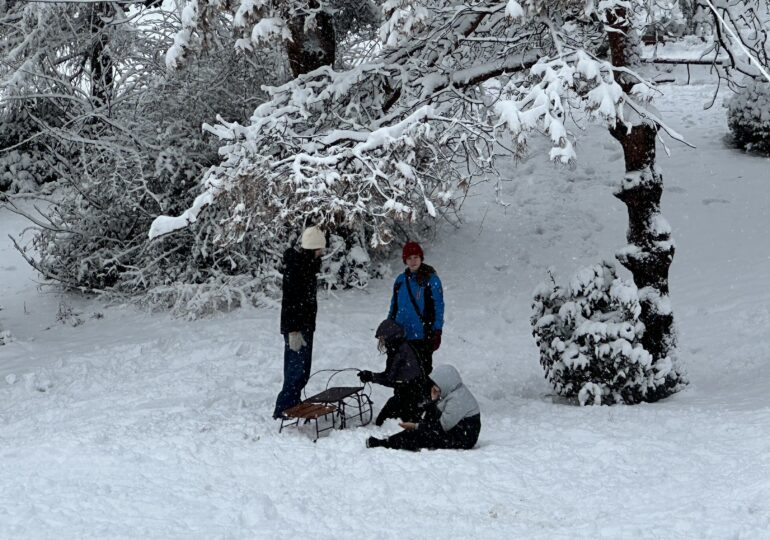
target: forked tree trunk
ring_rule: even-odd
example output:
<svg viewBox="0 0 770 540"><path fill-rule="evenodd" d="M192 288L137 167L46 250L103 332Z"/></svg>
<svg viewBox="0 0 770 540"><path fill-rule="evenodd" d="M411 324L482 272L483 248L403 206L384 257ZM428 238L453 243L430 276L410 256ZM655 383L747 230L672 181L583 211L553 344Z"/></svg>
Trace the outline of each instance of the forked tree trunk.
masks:
<svg viewBox="0 0 770 540"><path fill-rule="evenodd" d="M336 44L335 33L332 18L325 12L320 12L315 16L315 28L306 28L306 17L302 16L295 17L290 21L289 26L292 36L292 40L287 47L290 66L294 77L310 72L324 65L333 65L336 53ZM313 1L308 3L311 8L318 8L317 2Z"/></svg>
<svg viewBox="0 0 770 540"><path fill-rule="evenodd" d="M669 268L673 259L675 248L667 222L660 213L660 202L663 189L662 176L655 166L657 125L651 121L642 121L630 129L620 122L609 132L623 147L626 174L621 185L614 194L628 207L629 227L627 233L628 246L617 255L619 262L630 271L639 290L642 310L640 317L646 328L642 341L643 346L652 355L655 369L665 376L665 380L656 391L643 397L647 401L655 401L675 392L687 383L675 357L676 337L673 314L669 302ZM608 33L613 66L630 67L635 65L636 35L622 8L608 14L609 25L616 31ZM616 71L616 80L627 93L636 81L625 74Z"/></svg>

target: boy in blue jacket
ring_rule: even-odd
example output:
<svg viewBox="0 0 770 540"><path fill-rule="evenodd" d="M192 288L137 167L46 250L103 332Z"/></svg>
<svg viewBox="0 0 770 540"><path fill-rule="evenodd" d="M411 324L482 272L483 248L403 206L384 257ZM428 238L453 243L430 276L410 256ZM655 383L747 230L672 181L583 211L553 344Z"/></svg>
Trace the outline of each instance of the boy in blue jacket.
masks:
<svg viewBox="0 0 770 540"><path fill-rule="evenodd" d="M424 252L417 242L407 242L402 249L402 259L407 268L395 279L388 317L404 328L406 339L419 355L425 374L429 375L432 369L432 354L440 347L444 320L444 304L442 284L434 268L424 263Z"/></svg>

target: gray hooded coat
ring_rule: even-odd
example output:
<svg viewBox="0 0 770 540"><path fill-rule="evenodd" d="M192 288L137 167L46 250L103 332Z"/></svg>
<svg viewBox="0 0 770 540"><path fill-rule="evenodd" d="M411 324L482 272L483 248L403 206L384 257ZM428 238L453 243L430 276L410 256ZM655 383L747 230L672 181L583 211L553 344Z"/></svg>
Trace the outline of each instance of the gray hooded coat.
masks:
<svg viewBox="0 0 770 540"><path fill-rule="evenodd" d="M459 372L451 365L439 365L433 369L430 378L441 391L441 395L437 404L437 408L441 412L440 421L443 431L449 431L459 423L464 418L480 414L480 410L477 401L468 388L463 384Z"/></svg>

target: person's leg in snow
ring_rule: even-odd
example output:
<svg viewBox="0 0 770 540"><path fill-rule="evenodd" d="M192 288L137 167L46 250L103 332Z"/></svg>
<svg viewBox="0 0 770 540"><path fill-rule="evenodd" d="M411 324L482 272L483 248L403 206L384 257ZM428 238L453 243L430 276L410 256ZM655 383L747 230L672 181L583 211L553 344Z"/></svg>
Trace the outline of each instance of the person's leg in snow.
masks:
<svg viewBox="0 0 770 540"><path fill-rule="evenodd" d="M415 451L422 449L472 449L477 442L481 426L479 414L463 419L449 431L444 431L438 422L422 422L417 429L405 430L384 439L370 437L365 444L369 448L383 447L385 448Z"/></svg>
<svg viewBox="0 0 770 540"><path fill-rule="evenodd" d="M283 386L277 398L273 416L276 419L280 418L283 412L301 402L301 393L310 378L313 341L313 332L302 332L303 337L306 343L299 351L293 351L289 346L288 334L284 334L285 347L284 352L284 377Z"/></svg>
<svg viewBox="0 0 770 540"><path fill-rule="evenodd" d="M419 420L421 412L420 405L425 401L424 384L421 380L411 384L397 385L394 389L394 394L385 404L379 413L375 421L375 425L382 426L385 420L390 418L399 419L408 422L415 422Z"/></svg>
<svg viewBox="0 0 770 540"><path fill-rule="evenodd" d="M397 396L400 407L397 416L406 422L418 422L422 414L421 406L427 399L425 392L425 385L422 380L411 383L397 386L394 390L394 396Z"/></svg>
<svg viewBox="0 0 770 540"><path fill-rule="evenodd" d="M385 421L390 418L399 418L398 414L399 408L398 400L395 394L386 401L386 402L378 414L374 424L377 426L382 426Z"/></svg>

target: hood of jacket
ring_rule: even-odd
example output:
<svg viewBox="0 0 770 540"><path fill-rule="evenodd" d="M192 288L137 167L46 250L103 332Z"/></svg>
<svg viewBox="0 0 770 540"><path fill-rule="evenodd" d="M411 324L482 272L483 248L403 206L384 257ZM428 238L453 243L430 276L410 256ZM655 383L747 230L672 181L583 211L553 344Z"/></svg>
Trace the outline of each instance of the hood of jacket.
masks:
<svg viewBox="0 0 770 540"><path fill-rule="evenodd" d="M441 391L437 407L441 414L439 419L442 427L445 431L449 431L465 418L480 414L480 410L477 401L470 391L463 383L458 371L452 365L437 365L430 374L430 379Z"/></svg>
<svg viewBox="0 0 770 540"><path fill-rule="evenodd" d="M446 396L463 384L459 372L451 365L444 364L436 366L430 374L430 378L433 382L441 391L441 396Z"/></svg>
<svg viewBox="0 0 770 540"><path fill-rule="evenodd" d="M383 338L388 347L393 347L398 345L405 340L405 332L402 326L390 319L386 319L380 323L376 331L375 336L377 338Z"/></svg>

